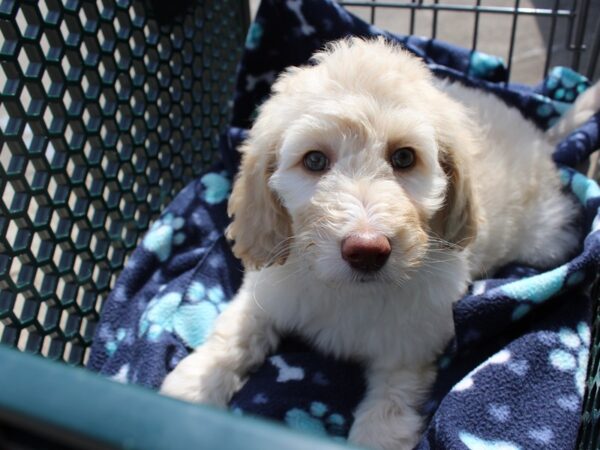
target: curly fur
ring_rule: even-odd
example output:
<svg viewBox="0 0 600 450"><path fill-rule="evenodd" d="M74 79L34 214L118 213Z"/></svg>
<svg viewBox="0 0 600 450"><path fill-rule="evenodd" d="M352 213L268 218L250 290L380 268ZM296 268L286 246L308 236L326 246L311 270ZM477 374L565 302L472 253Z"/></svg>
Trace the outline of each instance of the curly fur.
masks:
<svg viewBox="0 0 600 450"><path fill-rule="evenodd" d="M493 96L455 84L434 80L424 64L403 50L380 40L349 39L334 43L313 57L313 65L290 69L278 78L242 149L243 159L228 207L233 219L227 235L235 241L233 249L247 269L243 284L235 299L217 320L212 335L167 377L161 392L187 400L225 406L250 371L275 349L282 334L293 331L303 336L317 348L336 357L362 360L368 368L368 393L356 412L350 440L371 448L410 449L416 444L423 422L416 409L435 376L434 361L453 334L452 305L463 294L472 277L489 272L514 259L544 267L553 265L565 258L576 242L570 223L575 209L570 199L560 193L560 181L549 155L552 149L545 135ZM340 243L349 235L388 237L392 250L386 264L375 273L356 272L341 256ZM394 170L390 163L391 152L406 145L416 149L416 166L404 171ZM324 173L309 172L302 165L303 154L316 149L325 152L332 164Z"/></svg>

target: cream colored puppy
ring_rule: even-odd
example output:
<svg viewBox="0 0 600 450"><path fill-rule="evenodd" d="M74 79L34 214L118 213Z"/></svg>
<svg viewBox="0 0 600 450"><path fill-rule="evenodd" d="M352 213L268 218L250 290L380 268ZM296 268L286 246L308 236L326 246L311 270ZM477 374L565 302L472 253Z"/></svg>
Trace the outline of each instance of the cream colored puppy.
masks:
<svg viewBox="0 0 600 450"><path fill-rule="evenodd" d="M470 279L514 260L543 267L558 264L577 243L570 225L575 207L560 191L559 178L550 157L552 147L541 132L496 97L455 84L435 81L423 63L406 52L381 40L367 41L353 39L336 42L314 56L314 65L289 69L277 80L242 149L243 159L228 207L234 219L227 232L235 242L233 249L247 270L239 293L215 323L212 335L166 378L161 392L189 401L225 406L247 377L276 348L281 335L294 331L326 354L363 361L368 369L368 392L356 412L349 440L368 447L386 449L411 449L417 442L424 422L417 411L435 376L434 362L453 334L452 304L464 294Z"/></svg>

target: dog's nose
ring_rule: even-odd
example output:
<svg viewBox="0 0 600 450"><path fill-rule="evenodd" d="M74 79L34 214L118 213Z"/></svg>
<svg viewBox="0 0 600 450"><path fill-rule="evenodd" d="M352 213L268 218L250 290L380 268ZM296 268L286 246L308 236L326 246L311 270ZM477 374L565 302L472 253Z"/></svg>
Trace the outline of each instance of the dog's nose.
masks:
<svg viewBox="0 0 600 450"><path fill-rule="evenodd" d="M351 235L343 240L341 248L342 258L346 261L355 269L365 272L373 272L382 268L386 262L391 252L391 245L389 239L382 235L364 237L359 235Z"/></svg>

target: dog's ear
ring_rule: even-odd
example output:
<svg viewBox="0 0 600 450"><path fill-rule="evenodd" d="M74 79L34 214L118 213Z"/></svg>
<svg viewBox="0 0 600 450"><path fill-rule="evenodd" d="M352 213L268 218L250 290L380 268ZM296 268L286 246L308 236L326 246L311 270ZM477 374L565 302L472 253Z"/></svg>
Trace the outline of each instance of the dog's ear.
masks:
<svg viewBox="0 0 600 450"><path fill-rule="evenodd" d="M476 237L478 225L478 215L470 177L466 170L465 165L458 161L455 154L450 151L441 153L440 163L446 175L448 182L443 208L434 216L434 220L437 224L437 230L441 238L450 243L462 248L466 247Z"/></svg>
<svg viewBox="0 0 600 450"><path fill-rule="evenodd" d="M471 158L476 156L474 149L476 144L468 131L470 124L464 115L459 112L454 116L454 120L447 121L438 139L439 155L439 162L447 178L447 185L443 207L433 216L431 228L438 236L452 245L463 249L476 238L479 219L479 211L473 188L471 173ZM461 123L461 117L466 123Z"/></svg>
<svg viewBox="0 0 600 450"><path fill-rule="evenodd" d="M287 256L287 240L291 234L291 220L286 210L277 196L270 188L268 182L276 167L276 150L273 144L263 147L259 139L251 136L242 149L242 160L239 172L232 191L228 206L228 214L233 219L226 232L227 237L234 241L233 251L236 256L241 259L246 268L256 269L276 263L283 264Z"/></svg>

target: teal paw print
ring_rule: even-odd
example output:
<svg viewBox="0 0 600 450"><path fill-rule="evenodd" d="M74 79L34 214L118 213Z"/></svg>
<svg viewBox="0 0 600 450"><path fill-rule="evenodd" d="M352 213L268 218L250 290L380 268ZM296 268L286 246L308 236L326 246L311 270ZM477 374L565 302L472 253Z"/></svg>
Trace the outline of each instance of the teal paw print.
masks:
<svg viewBox="0 0 600 450"><path fill-rule="evenodd" d="M188 289L186 295L187 303L181 293L172 292L156 297L150 301L140 320L139 335L144 336L152 342L157 342L164 333L176 334L191 348L197 347L203 343L212 329L214 321L227 304L224 293L221 288L217 286L207 289L199 282L193 282Z"/></svg>
<svg viewBox="0 0 600 450"><path fill-rule="evenodd" d="M114 337L108 339L105 343L105 350L109 356L113 356L122 342L129 340L127 330L123 328L118 328L114 336Z"/></svg>
<svg viewBox="0 0 600 450"><path fill-rule="evenodd" d="M264 31L263 26L259 23L253 22L249 28L245 44L247 49L253 50L258 48Z"/></svg>
<svg viewBox="0 0 600 450"><path fill-rule="evenodd" d="M176 217L171 213L167 213L155 222L145 236L142 243L145 249L154 253L162 263L170 257L173 245L181 245L185 239L185 234L180 231L186 223L182 217Z"/></svg>
<svg viewBox="0 0 600 450"><path fill-rule="evenodd" d="M550 93L550 97L556 100L567 102L573 102L578 95L587 89L590 85L589 79L567 67L555 67L549 74L545 82L545 87Z"/></svg>
<svg viewBox="0 0 600 450"><path fill-rule="evenodd" d="M556 100L537 94L536 94L531 97L536 101L537 105L535 110L535 114L546 122L546 126L549 127L553 125L557 122L561 115L567 111L571 105L567 102Z"/></svg>
<svg viewBox="0 0 600 450"><path fill-rule="evenodd" d="M590 331L589 327L586 323L582 322L577 325L577 331L567 328L562 328L558 333L558 339L561 346L551 351L549 355L549 361L552 367L560 371L573 374L575 387L580 397L584 395L590 340Z"/></svg>
<svg viewBox="0 0 600 450"><path fill-rule="evenodd" d="M186 294L189 304L182 306L178 320L178 327L176 331L185 341L190 343L192 347L196 347L205 341L213 326L215 320L228 304L223 290L218 286L207 288L199 281L195 281L190 284Z"/></svg>
<svg viewBox="0 0 600 450"><path fill-rule="evenodd" d="M174 323L173 319L182 301L182 294L173 292L154 297L149 303L146 309L140 318L139 331L139 336L145 336L152 341L158 341L163 332L172 332L174 329Z"/></svg>
<svg viewBox="0 0 600 450"><path fill-rule="evenodd" d="M504 62L502 58L476 51L472 51L470 58L469 71L469 76L483 79L487 79L491 77L500 69L504 67Z"/></svg>
<svg viewBox="0 0 600 450"><path fill-rule="evenodd" d="M220 203L228 198L231 186L231 182L226 176L225 172L219 173L210 172L202 176L200 180L204 188L203 194L203 199L208 203L212 205Z"/></svg>
<svg viewBox="0 0 600 450"><path fill-rule="evenodd" d="M285 416L285 421L291 428L316 435L322 436L326 436L330 435L337 439L344 439L347 433L346 426L346 422L343 416L337 413L329 413L327 405L320 402L312 402L308 411L298 408L294 408L288 411Z"/></svg>
<svg viewBox="0 0 600 450"><path fill-rule="evenodd" d="M561 181L563 185L569 187L573 193L584 206L591 200L600 197L600 187L595 181L586 177L585 175L561 168L560 173ZM593 230L598 229L594 223Z"/></svg>
<svg viewBox="0 0 600 450"><path fill-rule="evenodd" d="M550 271L518 280L504 285L498 288L500 293L519 302L519 304L514 310L512 314L512 320L516 321L521 319L531 311L535 304L541 304L556 295L564 286L568 271L567 265L564 265Z"/></svg>

